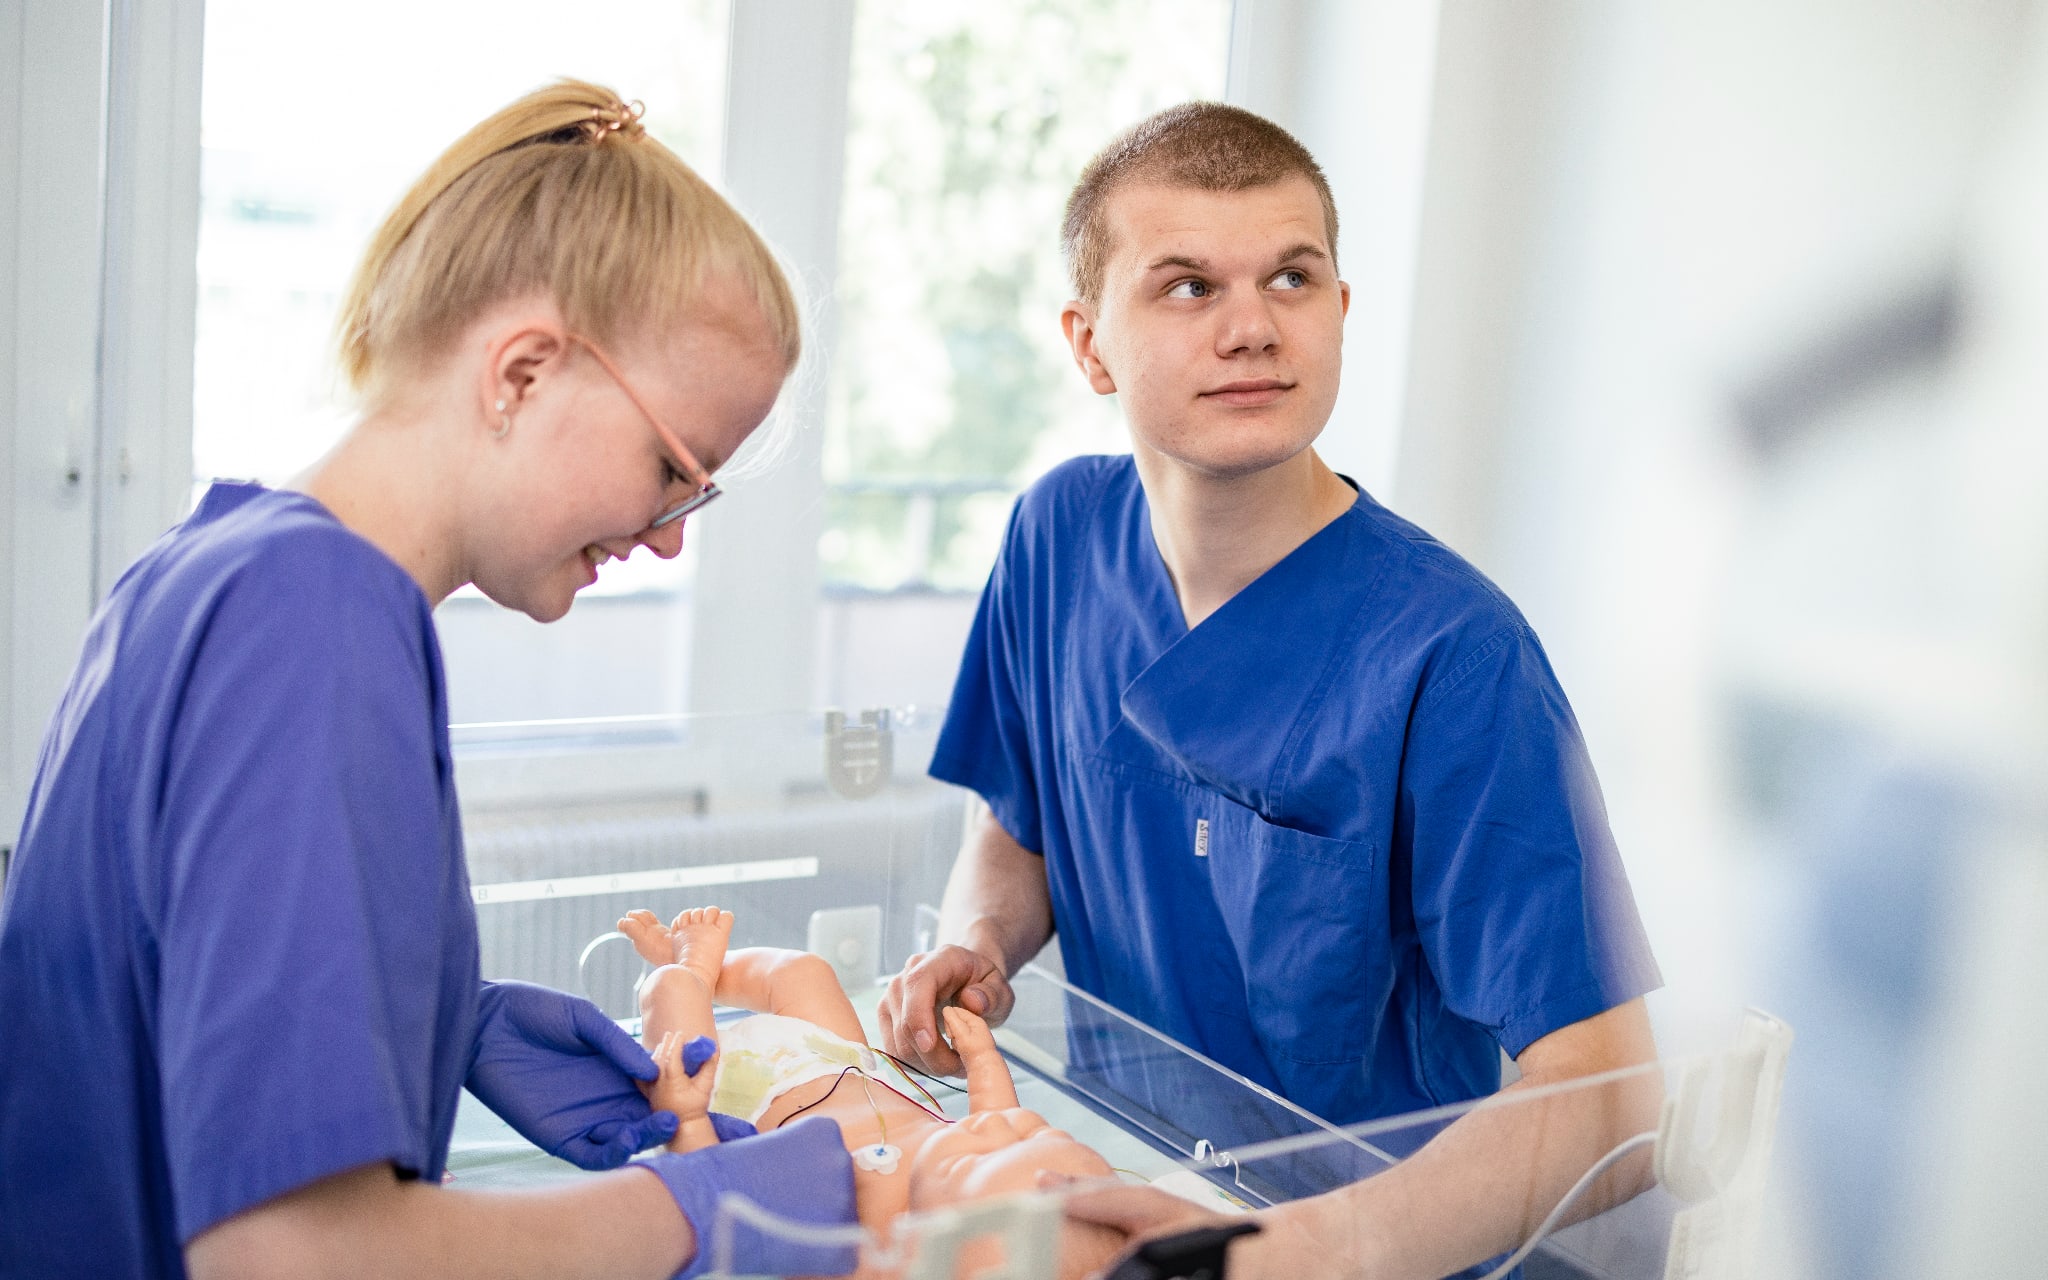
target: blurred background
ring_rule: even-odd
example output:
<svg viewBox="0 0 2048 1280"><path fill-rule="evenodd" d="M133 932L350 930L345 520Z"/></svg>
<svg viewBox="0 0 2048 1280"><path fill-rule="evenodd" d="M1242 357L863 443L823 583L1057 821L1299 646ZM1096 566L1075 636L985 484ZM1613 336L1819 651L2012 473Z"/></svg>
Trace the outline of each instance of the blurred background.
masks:
<svg viewBox="0 0 2048 1280"><path fill-rule="evenodd" d="M1796 1028L1761 1274L1813 1279L2039 1273L2048 1236L2048 912L2048 7L2035 0L1441 0L1006 0L1002 3L613 0L598 21L527 0L362 0L345 7L230 0L6 1L0 22L0 364L4 762L0 816L15 831L43 727L94 601L213 475L283 480L315 459L350 420L326 357L332 314L362 242L413 174L473 120L555 74L597 79L646 102L650 129L728 191L789 257L813 315L808 366L780 410L781 457L737 472L676 563L617 563L564 623L546 629L462 595L439 610L458 722L941 705L1012 496L1065 456L1123 448L1115 405L1088 392L1059 340L1058 212L1078 167L1119 128L1185 98L1229 98L1291 127L1325 163L1343 216L1340 262L1354 289L1342 400L1320 447L1328 461L1475 561L1516 599L1544 639L1584 725L1673 1001L1764 1006Z"/></svg>

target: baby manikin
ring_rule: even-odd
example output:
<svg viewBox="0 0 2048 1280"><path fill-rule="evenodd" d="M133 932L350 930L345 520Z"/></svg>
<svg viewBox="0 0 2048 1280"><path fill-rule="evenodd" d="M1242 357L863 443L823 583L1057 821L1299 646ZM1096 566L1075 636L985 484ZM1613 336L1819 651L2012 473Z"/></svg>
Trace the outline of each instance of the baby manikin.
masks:
<svg viewBox="0 0 2048 1280"><path fill-rule="evenodd" d="M718 1142L707 1113L714 1110L747 1119L764 1133L800 1116L823 1115L838 1122L854 1164L858 1218L878 1241L886 1241L898 1215L1040 1188L1041 1173L1074 1179L1110 1178L1113 1170L1099 1154L1020 1105L1006 1064L982 1018L960 1008L944 1009L945 1028L965 1067L970 1115L956 1121L891 1086L831 965L811 953L773 948L729 949L732 913L710 906L683 911L666 927L648 910L633 910L617 926L655 970L641 986L642 1035L661 1072L646 1088L651 1106L674 1111L680 1122L669 1149L688 1152ZM1060 1274L1078 1276L1103 1269L1125 1243L1119 1234L1070 1223L1062 1233ZM699 1036L718 1041L709 1069L685 1070L686 1047ZM753 1016L719 1028L713 1018L713 1003L752 1011Z"/></svg>

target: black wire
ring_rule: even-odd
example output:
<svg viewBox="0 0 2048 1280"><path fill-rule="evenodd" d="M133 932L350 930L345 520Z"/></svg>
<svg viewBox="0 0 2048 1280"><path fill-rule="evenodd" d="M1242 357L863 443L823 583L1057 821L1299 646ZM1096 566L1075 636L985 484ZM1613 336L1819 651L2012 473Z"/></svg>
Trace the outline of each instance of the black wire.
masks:
<svg viewBox="0 0 2048 1280"><path fill-rule="evenodd" d="M860 1070L859 1066L848 1066L839 1073L831 1089L811 1103L799 1108L785 1117L781 1123L786 1125L804 1112L817 1106L829 1099L843 1081L847 1075Z"/></svg>
<svg viewBox="0 0 2048 1280"><path fill-rule="evenodd" d="M882 1055L908 1075L914 1074L932 1082L941 1085L958 1094L965 1094L969 1091L962 1086L954 1084L946 1078L937 1076L910 1065L885 1050L875 1049L874 1051Z"/></svg>

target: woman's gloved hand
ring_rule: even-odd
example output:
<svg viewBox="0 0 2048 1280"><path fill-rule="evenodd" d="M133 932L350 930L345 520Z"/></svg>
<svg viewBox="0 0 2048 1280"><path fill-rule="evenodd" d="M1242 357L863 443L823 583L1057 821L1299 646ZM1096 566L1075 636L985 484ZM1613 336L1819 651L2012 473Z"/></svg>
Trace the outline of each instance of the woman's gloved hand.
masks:
<svg viewBox="0 0 2048 1280"><path fill-rule="evenodd" d="M619 1168L637 1151L671 1138L678 1123L672 1111L653 1112L635 1082L654 1079L659 1072L647 1051L591 1002L551 988L522 982L484 982L480 993L478 1026L465 1086L518 1132L547 1152L590 1170ZM711 1118L722 1141L754 1133L748 1123L714 1113Z"/></svg>
<svg viewBox="0 0 2048 1280"><path fill-rule="evenodd" d="M853 1167L837 1122L813 1115L761 1135L682 1154L662 1153L637 1164L660 1176L693 1229L697 1250L676 1280L702 1275L716 1263L734 1275L843 1275L856 1269L860 1252L855 1244L820 1245L761 1230L744 1219L728 1216L730 1243L727 1256L719 1258L718 1207L723 1196L741 1196L775 1216L814 1227L856 1225Z"/></svg>

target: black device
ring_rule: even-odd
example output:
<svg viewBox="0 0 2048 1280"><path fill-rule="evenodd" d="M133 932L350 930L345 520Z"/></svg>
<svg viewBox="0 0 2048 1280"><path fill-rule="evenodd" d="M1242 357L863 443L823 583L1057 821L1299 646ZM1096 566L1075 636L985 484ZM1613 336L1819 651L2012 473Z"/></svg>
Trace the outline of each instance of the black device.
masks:
<svg viewBox="0 0 2048 1280"><path fill-rule="evenodd" d="M1188 1280L1222 1280L1226 1273L1226 1252L1229 1242L1238 1237L1259 1232L1261 1227L1252 1221L1197 1229L1146 1242L1108 1274L1107 1280L1169 1280L1176 1277Z"/></svg>

